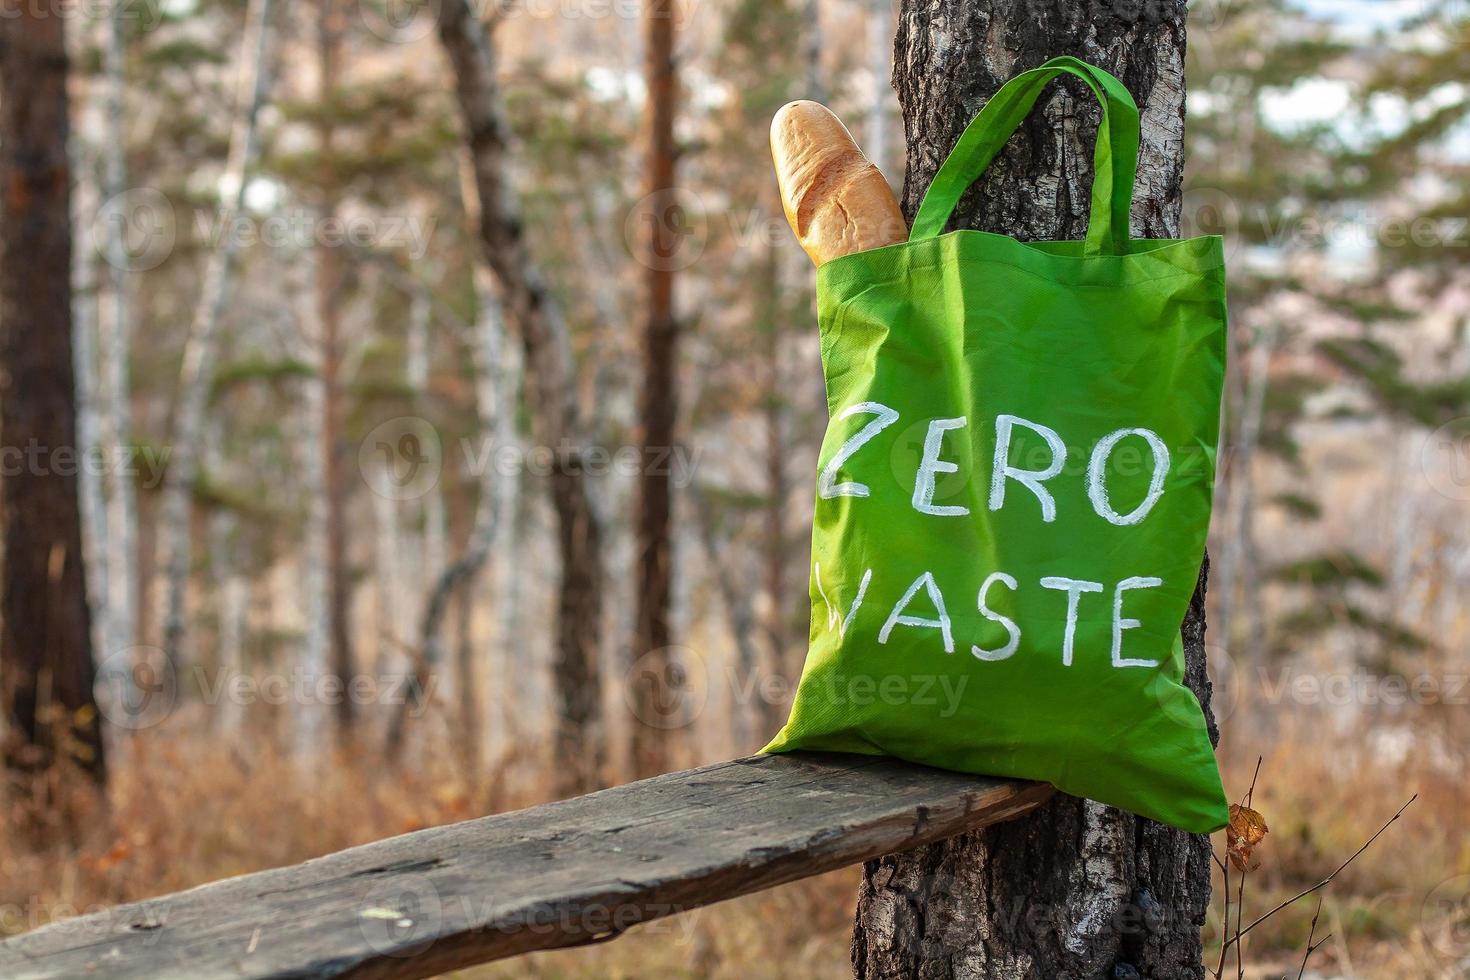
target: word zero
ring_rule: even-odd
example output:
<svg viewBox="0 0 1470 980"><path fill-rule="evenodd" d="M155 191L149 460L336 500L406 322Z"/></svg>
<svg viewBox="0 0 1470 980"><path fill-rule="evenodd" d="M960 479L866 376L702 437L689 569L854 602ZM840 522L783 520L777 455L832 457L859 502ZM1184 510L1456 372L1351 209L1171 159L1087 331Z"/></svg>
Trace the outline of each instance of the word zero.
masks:
<svg viewBox="0 0 1470 980"><path fill-rule="evenodd" d="M1151 430L1139 427L1118 429L1097 442L1090 455L1086 479L1088 497L1095 512L1114 526L1130 526L1140 524L1161 498L1170 462L1170 453L1161 438ZM1056 503L1045 483L1062 472L1068 449L1057 431L1018 416L1003 414L996 416L994 462L987 507L996 512L1005 504L1008 482L1018 483L1038 499L1044 523L1056 521ZM849 406L834 419L836 423L857 415L872 415L872 420L849 438L822 468L817 485L820 498L848 497L863 498L871 496L871 487L857 481L838 483L838 471L875 437L900 419L900 413L884 404L868 401ZM940 517L960 517L970 514L968 506L934 504L937 476L958 472L958 464L942 458L945 434L968 427L967 417L930 420L910 502L918 513ZM1144 439L1154 459L1148 493L1132 511L1121 515L1112 506L1104 478L1109 460L1120 442L1131 435ZM1012 437L1017 427L1028 429L1042 438L1050 451L1050 460L1041 469L1021 469L1010 462Z"/></svg>

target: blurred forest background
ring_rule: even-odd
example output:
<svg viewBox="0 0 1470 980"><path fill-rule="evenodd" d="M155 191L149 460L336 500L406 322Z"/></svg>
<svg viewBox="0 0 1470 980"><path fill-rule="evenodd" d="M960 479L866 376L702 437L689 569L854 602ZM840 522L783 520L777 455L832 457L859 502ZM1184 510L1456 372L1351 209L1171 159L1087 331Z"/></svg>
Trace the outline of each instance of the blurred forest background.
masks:
<svg viewBox="0 0 1470 980"><path fill-rule="evenodd" d="M36 722L50 734L17 751L0 814L0 933L402 832L757 750L781 721L805 651L811 482L825 420L810 267L784 223L767 150L768 120L790 98L826 101L897 187L904 143L889 79L895 11L886 0L678 0L661 34L632 0L545 0L483 5L492 44L448 59L431 10L397 0L127 0L68 5L73 311L80 501L98 705ZM1207 0L1191 7L1186 233L1228 235L1233 345L1212 548L1208 639L1228 791L1241 796L1263 756L1254 801L1273 828L1250 886L1264 908L1325 876L1414 791L1416 806L1328 891L1315 969L1337 977L1470 977L1470 660L1470 7L1457 0ZM616 946L533 957L472 976L845 976L855 870L650 925ZM1284 970L1307 934L1310 905L1279 916L1246 938L1252 969ZM467 150L455 86L478 68L485 127ZM522 344L507 313L527 311L538 336Z"/></svg>

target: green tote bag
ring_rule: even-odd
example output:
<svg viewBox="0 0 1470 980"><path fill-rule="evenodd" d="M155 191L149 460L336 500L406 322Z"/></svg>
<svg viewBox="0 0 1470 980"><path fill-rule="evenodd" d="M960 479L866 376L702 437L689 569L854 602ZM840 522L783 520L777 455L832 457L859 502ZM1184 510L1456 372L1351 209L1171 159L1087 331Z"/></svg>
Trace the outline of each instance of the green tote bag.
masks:
<svg viewBox="0 0 1470 980"><path fill-rule="evenodd" d="M1017 77L999 91L966 129L927 192L906 243L840 257L817 272L820 337L830 420L819 459L810 579L811 643L789 720L765 751L818 750L887 755L959 771L1035 780L1193 832L1212 832L1226 824L1227 807L1201 707L1185 684L1180 629L1200 571L1210 514L1225 353L1225 289L1222 239L1138 240L1128 236L1139 141L1138 109L1124 86L1106 71L1065 56ZM1096 149L1089 229L1085 241L1023 242L971 229L941 234L961 194L984 171L1052 79L1064 73L1081 78L1105 107Z"/></svg>

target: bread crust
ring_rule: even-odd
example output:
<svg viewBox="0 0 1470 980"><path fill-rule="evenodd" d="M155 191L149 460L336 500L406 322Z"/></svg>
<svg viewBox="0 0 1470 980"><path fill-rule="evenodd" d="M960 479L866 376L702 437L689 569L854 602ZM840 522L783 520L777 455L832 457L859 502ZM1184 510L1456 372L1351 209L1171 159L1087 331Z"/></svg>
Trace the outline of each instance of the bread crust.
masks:
<svg viewBox="0 0 1470 980"><path fill-rule="evenodd" d="M803 100L790 103L777 112L771 126L771 146L783 208L789 223L805 251L817 266L843 255L905 241L908 230L896 198L884 175L865 157L839 118L819 103Z"/></svg>

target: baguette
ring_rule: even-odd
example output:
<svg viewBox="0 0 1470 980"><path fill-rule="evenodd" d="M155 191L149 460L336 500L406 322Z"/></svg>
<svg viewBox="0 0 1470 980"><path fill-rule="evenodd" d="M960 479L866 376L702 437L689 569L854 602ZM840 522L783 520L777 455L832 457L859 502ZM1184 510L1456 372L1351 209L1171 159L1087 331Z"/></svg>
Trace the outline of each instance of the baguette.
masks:
<svg viewBox="0 0 1470 980"><path fill-rule="evenodd" d="M879 169L867 160L838 116L814 101L791 102L777 112L771 126L771 146L783 208L789 223L806 253L818 267L840 256L902 242L909 232L893 191Z"/></svg>

